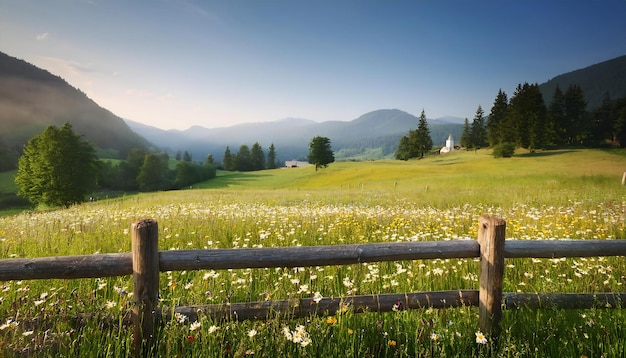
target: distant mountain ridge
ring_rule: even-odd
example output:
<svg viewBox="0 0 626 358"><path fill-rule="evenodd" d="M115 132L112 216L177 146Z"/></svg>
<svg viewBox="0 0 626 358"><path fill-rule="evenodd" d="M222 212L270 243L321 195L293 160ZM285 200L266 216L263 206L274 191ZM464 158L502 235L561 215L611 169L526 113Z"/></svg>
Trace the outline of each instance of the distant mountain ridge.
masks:
<svg viewBox="0 0 626 358"><path fill-rule="evenodd" d="M540 84L539 88L546 104L551 103L557 85L564 93L570 85L579 85L583 91L587 102L587 110L592 110L601 106L603 99L608 92L611 99L626 97L626 55L557 76L542 84Z"/></svg>
<svg viewBox="0 0 626 358"><path fill-rule="evenodd" d="M417 129L418 117L397 109L382 109L367 113L351 121L329 121L321 123L303 119L286 119L270 122L242 124L228 127L210 129L196 126L183 131L173 130L164 130L127 120L130 127L153 143L159 143L161 147L171 151L188 150L198 161L208 154L212 154L215 160L220 162L227 146L235 153L242 144L250 146L256 142L260 143L264 148L268 148L271 144L275 145L280 160L305 159L308 152L308 145L312 137L319 135L328 137L338 160L345 159L379 159L392 156L402 135L408 134L409 129ZM430 120L431 134L436 145L443 145L450 134L459 139L462 129L461 119L448 117L444 120Z"/></svg>
<svg viewBox="0 0 626 358"><path fill-rule="evenodd" d="M63 79L24 61L0 52L0 142L7 148L20 148L31 138L40 133L49 125L62 126L66 121L71 124L75 132L81 134L103 152L124 156L132 147L148 147L149 143L131 130L129 126L119 117L101 107L79 90L71 86Z"/></svg>

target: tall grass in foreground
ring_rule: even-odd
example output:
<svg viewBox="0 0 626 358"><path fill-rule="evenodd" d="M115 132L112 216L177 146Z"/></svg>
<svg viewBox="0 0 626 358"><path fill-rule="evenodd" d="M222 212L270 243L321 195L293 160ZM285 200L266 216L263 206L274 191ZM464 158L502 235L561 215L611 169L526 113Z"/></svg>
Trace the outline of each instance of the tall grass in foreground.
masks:
<svg viewBox="0 0 626 358"><path fill-rule="evenodd" d="M264 182L265 189L213 189L139 195L82 205L63 210L30 213L0 218L0 258L85 254L130 251L130 224L146 216L159 220L160 250L179 249L265 247L387 242L476 239L478 216L491 213L507 220L507 238L516 240L553 239L624 239L626 197L622 187L605 178L605 174L551 175L524 170L514 176L462 155L440 159L471 163L457 174L427 162L398 164L416 176L412 181L399 175L403 171L386 162L344 168L343 172L327 172L329 176L346 177L329 188L314 183L323 177L308 178L296 171L275 175L300 176L302 187L273 190L271 181ZM411 357L434 356L463 357L538 357L553 356L622 357L626 354L625 309L561 310L556 309L504 311L500 341L479 335L477 308L398 310L387 313L354 314L348 305L340 315L290 320L283 316L273 316L261 321L219 322L202 315L196 323L177 315L159 330L158 356L225 357ZM371 263L344 266L208 271L165 272L161 274L160 306L256 301L286 299L296 302L300 297L340 297L363 294L478 288L478 261L474 259L453 259ZM130 332L123 319L132 303L132 277L98 279L3 282L0 286L0 356L127 356L130 351ZM559 259L508 259L503 290L511 292L568 292L589 293L624 292L626 257ZM383 166L397 174L394 180L365 181ZM417 168L431 165L443 174L430 180L417 174ZM500 189L497 196L485 185L491 182ZM448 190L459 192L446 197L442 194ZM355 179L363 171L372 171Z"/></svg>

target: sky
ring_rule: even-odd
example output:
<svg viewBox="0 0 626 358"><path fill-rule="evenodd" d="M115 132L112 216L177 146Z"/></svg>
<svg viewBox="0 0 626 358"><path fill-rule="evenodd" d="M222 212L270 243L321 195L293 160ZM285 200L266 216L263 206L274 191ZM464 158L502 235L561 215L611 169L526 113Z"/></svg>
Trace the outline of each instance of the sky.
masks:
<svg viewBox="0 0 626 358"><path fill-rule="evenodd" d="M243 123L275 121L286 118L302 118L317 121L352 120L372 110L397 108L418 116L423 109L428 118L451 116L472 119L479 105L488 113L499 90L505 91L510 97L518 83L542 83L558 75L626 54L626 1L622 0L481 0L435 1L431 0L117 0L0 0L0 51L31 63L61 77L102 106L120 117L164 129L186 129L197 124L208 128L225 127Z"/></svg>

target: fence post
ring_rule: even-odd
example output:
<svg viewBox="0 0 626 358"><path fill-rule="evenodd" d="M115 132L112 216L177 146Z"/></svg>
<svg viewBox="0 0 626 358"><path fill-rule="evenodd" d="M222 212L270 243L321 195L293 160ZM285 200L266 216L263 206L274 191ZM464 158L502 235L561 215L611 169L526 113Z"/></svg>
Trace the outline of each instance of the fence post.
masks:
<svg viewBox="0 0 626 358"><path fill-rule="evenodd" d="M132 312L133 324L133 349L135 356L152 356L155 341L156 316L155 311L157 302L159 283L158 225L154 219L143 219L132 224L132 251L133 273L133 299L134 303Z"/></svg>
<svg viewBox="0 0 626 358"><path fill-rule="evenodd" d="M504 270L504 257L505 235L506 224L504 220L499 218L483 215L480 219L478 234L478 242L480 246L480 279L479 302L479 327L482 332L490 335L496 339L499 333L499 325L502 315L502 285Z"/></svg>

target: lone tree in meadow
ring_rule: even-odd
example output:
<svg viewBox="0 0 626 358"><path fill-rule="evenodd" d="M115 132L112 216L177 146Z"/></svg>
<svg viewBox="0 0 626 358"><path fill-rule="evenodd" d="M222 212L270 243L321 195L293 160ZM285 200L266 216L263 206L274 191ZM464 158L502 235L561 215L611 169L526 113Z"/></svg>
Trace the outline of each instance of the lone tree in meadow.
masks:
<svg viewBox="0 0 626 358"><path fill-rule="evenodd" d="M35 205L44 204L50 206L67 206L84 201L86 196L96 188L98 175L97 157L93 146L88 142L82 140L80 135L74 133L70 124L66 123L63 127L49 126L39 135L32 138L25 147L23 155L19 159L15 182L18 187L18 195L28 198Z"/></svg>
<svg viewBox="0 0 626 358"><path fill-rule="evenodd" d="M335 161L334 154L331 147L330 139L326 137L316 136L310 141L309 147L308 162L315 165L316 172L320 167L325 168L329 164Z"/></svg>

